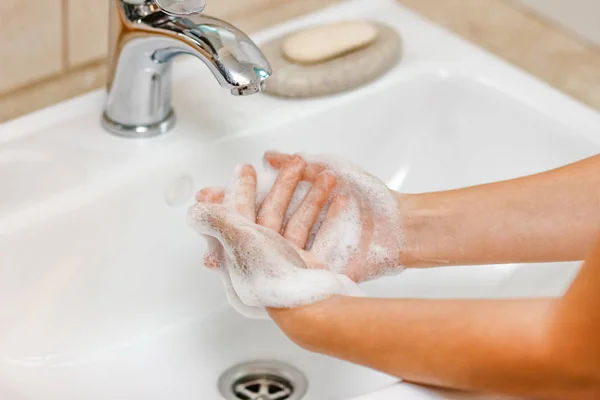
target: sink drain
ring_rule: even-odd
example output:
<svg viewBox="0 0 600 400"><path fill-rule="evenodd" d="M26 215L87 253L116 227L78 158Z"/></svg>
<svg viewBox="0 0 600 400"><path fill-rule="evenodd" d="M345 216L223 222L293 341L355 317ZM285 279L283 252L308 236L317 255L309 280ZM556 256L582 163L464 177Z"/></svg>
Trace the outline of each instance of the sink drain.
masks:
<svg viewBox="0 0 600 400"><path fill-rule="evenodd" d="M222 374L218 382L219 390L226 400L301 400L307 389L307 380L300 371L290 365L277 361L263 360L265 361L252 361L236 365L230 368Z"/></svg>

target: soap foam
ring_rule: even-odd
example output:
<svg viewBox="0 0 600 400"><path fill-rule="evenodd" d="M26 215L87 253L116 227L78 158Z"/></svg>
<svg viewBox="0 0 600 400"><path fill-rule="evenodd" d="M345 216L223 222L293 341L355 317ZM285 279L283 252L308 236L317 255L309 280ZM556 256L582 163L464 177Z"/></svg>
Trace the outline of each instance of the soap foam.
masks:
<svg viewBox="0 0 600 400"><path fill-rule="evenodd" d="M347 206L335 220L331 221L327 228L328 230L326 235L319 238L320 240L315 244L311 250L330 267L332 271L341 274L345 273L345 268L351 257L359 252L360 241L362 232L360 211L357 203L358 199L350 198Z"/></svg>
<svg viewBox="0 0 600 400"><path fill-rule="evenodd" d="M277 177L278 171L270 166L266 163L263 163L263 170L256 170L257 174L257 180L256 203L256 208L259 209L267 195L273 186L275 182Z"/></svg>
<svg viewBox="0 0 600 400"><path fill-rule="evenodd" d="M263 170L257 170L257 181L256 204L257 211L261 206L264 200L276 181L278 171L266 164L263 165ZM286 225L290 218L300 205L311 187L310 183L302 180L297 186L284 217L283 226Z"/></svg>
<svg viewBox="0 0 600 400"><path fill-rule="evenodd" d="M308 163L323 165L338 178L338 191L345 193L352 197L361 197L378 216L384 216L388 218L398 219L397 203L393 195L382 181L378 178L366 172L358 166L350 162L332 156L318 155L311 155L301 154L302 158Z"/></svg>
<svg viewBox="0 0 600 400"><path fill-rule="evenodd" d="M302 155L307 162L323 164L337 179L337 186L334 194L344 194L348 199L347 205L335 220L327 222L327 234L319 232L333 198L326 203L310 233L307 249L328 266L329 270L308 269L296 251L277 233L257 225L234 212L236 190L235 186L240 171L238 167L232 182L226 190L223 206L203 204L194 205L188 213L191 223L198 232L212 239L220 242L221 252L213 252L220 256L219 274L224 283L229 301L238 312L250 318L268 318L265 307L290 308L312 303L336 293L350 295L361 295L358 286L345 275L351 258L363 261L365 270L362 278L367 279L402 270L398 258L402 243L402 233L396 198L380 180L354 165L330 157ZM276 180L277 171L266 164L264 169L257 171L257 189L256 208L259 209ZM284 219L284 225L304 199L311 186L309 182L301 182L296 189ZM373 228L368 248L360 249L363 225L367 219Z"/></svg>
<svg viewBox="0 0 600 400"><path fill-rule="evenodd" d="M380 179L366 172L354 164L329 156L301 154L309 164L320 164L337 178L336 192L341 193L349 197L351 201L347 210L337 219L335 228L328 235L327 241L333 242L321 245L326 249L325 261L335 265L335 272L346 273L343 266L350 256L364 261L362 268L368 270L363 279L370 279L387 274L402 271L399 255L403 246L403 231L396 197ZM358 235L358 241L360 241L361 229L368 217L373 230L368 249L361 250L354 235ZM332 246L336 239L340 242L336 246Z"/></svg>
<svg viewBox="0 0 600 400"><path fill-rule="evenodd" d="M224 261L219 270L219 274L224 283L230 303L242 314L251 318L266 318L265 307L290 308L315 302L334 294L356 295L359 291L354 283L350 284L346 278L327 270L309 269L295 250L279 234L253 223L242 216L230 212L222 205L200 203L191 207L188 212L189 221L198 233L214 238L219 241L224 250Z"/></svg>

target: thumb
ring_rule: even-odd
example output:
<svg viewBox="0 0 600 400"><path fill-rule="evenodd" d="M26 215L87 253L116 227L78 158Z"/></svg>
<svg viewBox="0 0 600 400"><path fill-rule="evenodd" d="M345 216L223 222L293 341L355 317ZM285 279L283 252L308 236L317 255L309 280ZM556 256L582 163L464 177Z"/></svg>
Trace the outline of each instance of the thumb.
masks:
<svg viewBox="0 0 600 400"><path fill-rule="evenodd" d="M202 203L197 203L190 207L187 214L189 222L196 231L201 234L210 236L217 239L221 242L234 240L237 232L239 232L241 227L249 224L248 220L238 214L228 211L226 207L220 204Z"/></svg>
<svg viewBox="0 0 600 400"><path fill-rule="evenodd" d="M204 264L207 268L212 269L218 269L223 267L225 261L223 251L223 247L218 240L212 237L207 235L203 235L207 241L207 249L206 253L204 257Z"/></svg>

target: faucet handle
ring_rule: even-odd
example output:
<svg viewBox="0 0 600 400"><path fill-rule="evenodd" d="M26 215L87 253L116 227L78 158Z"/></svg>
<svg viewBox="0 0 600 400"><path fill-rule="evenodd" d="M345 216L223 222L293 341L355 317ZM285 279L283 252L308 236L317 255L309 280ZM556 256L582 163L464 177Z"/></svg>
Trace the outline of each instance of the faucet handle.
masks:
<svg viewBox="0 0 600 400"><path fill-rule="evenodd" d="M176 15L186 15L190 14L199 13L204 9L206 4L205 0L155 0L159 7L165 12L169 14Z"/></svg>

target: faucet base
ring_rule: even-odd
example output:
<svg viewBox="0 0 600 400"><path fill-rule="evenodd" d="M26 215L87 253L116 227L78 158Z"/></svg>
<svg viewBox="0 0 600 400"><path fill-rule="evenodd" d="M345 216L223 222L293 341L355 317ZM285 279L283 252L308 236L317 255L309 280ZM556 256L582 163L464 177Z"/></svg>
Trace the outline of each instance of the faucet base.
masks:
<svg viewBox="0 0 600 400"><path fill-rule="evenodd" d="M112 120L104 113L103 113L101 122L103 127L108 131L116 136L130 138L148 138L157 136L168 132L175 124L176 119L174 111L170 110L166 118L157 123L146 125L123 125Z"/></svg>

